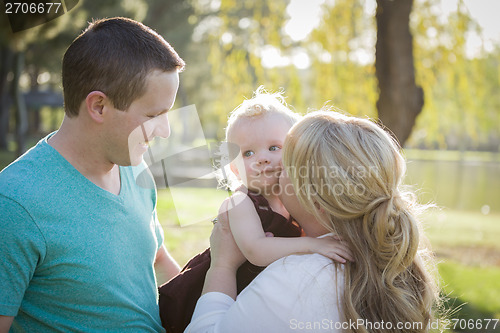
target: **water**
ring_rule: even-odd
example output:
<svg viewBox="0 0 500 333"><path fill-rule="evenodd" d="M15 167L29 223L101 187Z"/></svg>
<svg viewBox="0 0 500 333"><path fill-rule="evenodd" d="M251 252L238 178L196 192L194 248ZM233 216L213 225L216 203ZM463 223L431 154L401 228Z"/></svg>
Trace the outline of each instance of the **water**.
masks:
<svg viewBox="0 0 500 333"><path fill-rule="evenodd" d="M437 204L437 205L459 210L478 211L484 214L495 213L500 213L500 163L491 161L450 161L428 160L409 160L407 166L407 175L405 183L412 185L419 189L419 197L422 203L431 201Z"/></svg>

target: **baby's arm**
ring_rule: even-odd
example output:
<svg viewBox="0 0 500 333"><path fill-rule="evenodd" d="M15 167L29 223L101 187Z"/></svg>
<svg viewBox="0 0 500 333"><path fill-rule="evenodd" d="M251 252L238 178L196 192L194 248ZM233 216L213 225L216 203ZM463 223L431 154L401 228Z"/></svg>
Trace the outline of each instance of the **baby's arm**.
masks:
<svg viewBox="0 0 500 333"><path fill-rule="evenodd" d="M351 260L349 249L339 241L329 237L322 238L302 237L282 238L284 237L266 237L259 217L250 198L243 193L238 192L233 195L233 202L238 202L238 205L228 210L230 228L236 243L245 257L253 264L259 266L266 266L278 259L292 254L305 253L319 253L339 262L345 262L345 259Z"/></svg>

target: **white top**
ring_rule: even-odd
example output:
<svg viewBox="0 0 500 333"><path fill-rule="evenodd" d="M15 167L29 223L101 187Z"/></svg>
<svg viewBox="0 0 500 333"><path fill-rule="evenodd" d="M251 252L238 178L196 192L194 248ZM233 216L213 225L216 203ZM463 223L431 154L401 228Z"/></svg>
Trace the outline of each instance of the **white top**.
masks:
<svg viewBox="0 0 500 333"><path fill-rule="evenodd" d="M337 295L341 295L344 288L342 265L337 269L330 259L318 254L309 254L305 255L292 255L275 261L256 277L248 287L242 291L235 301L227 295L219 292L209 292L202 296L198 301L190 324L184 332L220 332L224 333L235 332L241 333L286 332L300 331L315 332L341 332L340 325L339 306L340 302Z"/></svg>

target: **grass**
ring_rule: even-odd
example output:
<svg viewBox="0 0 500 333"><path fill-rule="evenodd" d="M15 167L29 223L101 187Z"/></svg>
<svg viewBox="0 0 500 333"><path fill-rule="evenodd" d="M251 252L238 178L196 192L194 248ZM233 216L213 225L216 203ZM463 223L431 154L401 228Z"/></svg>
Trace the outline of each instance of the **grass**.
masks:
<svg viewBox="0 0 500 333"><path fill-rule="evenodd" d="M211 221L217 214L220 205L227 196L225 191L206 188L174 188L168 189L158 190L158 216L164 230L165 236L165 243L169 251L182 267L192 256L209 247L209 238L212 227Z"/></svg>
<svg viewBox="0 0 500 333"><path fill-rule="evenodd" d="M466 320L459 323L471 320L478 320L486 326L486 319L500 319L500 242L500 213L492 213L485 215L479 212L462 211L443 208L429 212L423 217L425 232L439 261L438 268L441 280L441 287L442 293L450 298L446 303L446 307L451 311L451 318L458 320ZM488 329L460 330L455 331L494 332L492 322ZM500 328L500 323L496 328Z"/></svg>
<svg viewBox="0 0 500 333"><path fill-rule="evenodd" d="M445 258L451 258L469 265L476 266L487 265L500 266L500 244L498 241L500 238L500 213L492 213L485 215L479 212L452 210L445 208L441 210L435 210L428 213L423 217L424 230L432 245L433 250Z"/></svg>
<svg viewBox="0 0 500 333"><path fill-rule="evenodd" d="M497 152L466 151L465 152L450 150L434 150L412 149L404 149L403 152L407 160L418 160L441 161L465 161L488 162L496 162L500 161L500 154Z"/></svg>
<svg viewBox="0 0 500 333"><path fill-rule="evenodd" d="M463 211L454 210L443 208L444 209L431 211L424 216L424 227L425 231L429 236L434 246L446 245L447 246L483 246L492 247L500 250L500 244L497 239L500 234L500 213L492 213L484 215L479 212Z"/></svg>
<svg viewBox="0 0 500 333"><path fill-rule="evenodd" d="M442 281L442 288L445 293L458 299L454 302L456 307L464 303L466 304L458 314L458 318L469 318L481 315L485 315L489 318L500 318L500 290L499 286L500 280L500 267L488 266L483 267L471 266L452 260L447 260L439 264L439 271Z"/></svg>

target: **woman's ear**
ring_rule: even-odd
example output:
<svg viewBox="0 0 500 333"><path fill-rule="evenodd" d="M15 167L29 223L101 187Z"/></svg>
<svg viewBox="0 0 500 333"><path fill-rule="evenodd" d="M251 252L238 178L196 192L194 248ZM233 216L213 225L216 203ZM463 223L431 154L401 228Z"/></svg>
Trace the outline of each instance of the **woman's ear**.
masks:
<svg viewBox="0 0 500 333"><path fill-rule="evenodd" d="M91 118L98 123L102 123L104 120L104 114L105 104L108 99L104 93L100 91L91 91L87 96L85 100L86 106L86 110Z"/></svg>

